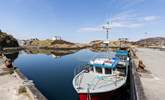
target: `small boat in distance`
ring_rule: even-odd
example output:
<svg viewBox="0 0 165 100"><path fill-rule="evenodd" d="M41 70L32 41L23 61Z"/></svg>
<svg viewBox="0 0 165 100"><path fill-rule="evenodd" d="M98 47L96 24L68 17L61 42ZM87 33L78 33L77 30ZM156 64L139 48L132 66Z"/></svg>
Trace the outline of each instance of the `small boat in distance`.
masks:
<svg viewBox="0 0 165 100"><path fill-rule="evenodd" d="M109 100L110 94L121 87L126 83L127 79L128 69L129 61L128 52L126 51L118 51L120 50L116 51L115 57L110 58L106 57L103 58L99 57L94 59L89 62L89 64L85 65L83 70L74 77L73 82L73 86L79 95L80 99L81 100Z"/></svg>

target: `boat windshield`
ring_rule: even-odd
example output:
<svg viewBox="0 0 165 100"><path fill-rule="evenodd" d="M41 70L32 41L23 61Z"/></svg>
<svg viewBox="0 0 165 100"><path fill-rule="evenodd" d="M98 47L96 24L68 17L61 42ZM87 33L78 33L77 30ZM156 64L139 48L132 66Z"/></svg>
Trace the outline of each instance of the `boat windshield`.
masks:
<svg viewBox="0 0 165 100"><path fill-rule="evenodd" d="M116 67L117 71L121 72L120 73L119 76L125 76L126 74L126 69L124 65L122 64L117 64L117 69Z"/></svg>
<svg viewBox="0 0 165 100"><path fill-rule="evenodd" d="M126 56L117 55L116 57L117 57L122 60L127 60L128 57Z"/></svg>
<svg viewBox="0 0 165 100"><path fill-rule="evenodd" d="M100 67L95 67L96 69L97 74L98 73L102 73L102 68Z"/></svg>
<svg viewBox="0 0 165 100"><path fill-rule="evenodd" d="M105 68L105 74L112 74L112 69L108 68Z"/></svg>
<svg viewBox="0 0 165 100"><path fill-rule="evenodd" d="M93 60L97 58L105 58L109 59L110 58L114 58L115 56L115 52L107 52L109 53L105 52L101 52L97 54L96 53L96 57L95 55L91 60Z"/></svg>

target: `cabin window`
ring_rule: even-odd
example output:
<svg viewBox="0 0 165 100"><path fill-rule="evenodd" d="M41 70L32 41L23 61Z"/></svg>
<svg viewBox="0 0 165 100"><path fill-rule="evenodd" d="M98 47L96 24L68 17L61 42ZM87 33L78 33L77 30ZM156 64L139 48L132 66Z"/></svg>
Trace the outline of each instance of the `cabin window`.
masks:
<svg viewBox="0 0 165 100"><path fill-rule="evenodd" d="M102 68L100 67L95 67L96 69L97 74L98 73L102 73Z"/></svg>
<svg viewBox="0 0 165 100"><path fill-rule="evenodd" d="M125 66L122 64L117 64L117 68L123 68Z"/></svg>
<svg viewBox="0 0 165 100"><path fill-rule="evenodd" d="M127 56L117 56L118 58L123 60L127 60Z"/></svg>
<svg viewBox="0 0 165 100"><path fill-rule="evenodd" d="M124 56L123 59L126 60L127 60L127 56Z"/></svg>
<svg viewBox="0 0 165 100"><path fill-rule="evenodd" d="M126 72L126 68L123 66L125 65L119 64L117 66L117 71L121 72L120 73L119 75L121 76L125 76Z"/></svg>
<svg viewBox="0 0 165 100"><path fill-rule="evenodd" d="M105 74L112 74L112 69L108 68L105 68Z"/></svg>
<svg viewBox="0 0 165 100"><path fill-rule="evenodd" d="M124 60L127 60L127 56L122 56L123 61Z"/></svg>

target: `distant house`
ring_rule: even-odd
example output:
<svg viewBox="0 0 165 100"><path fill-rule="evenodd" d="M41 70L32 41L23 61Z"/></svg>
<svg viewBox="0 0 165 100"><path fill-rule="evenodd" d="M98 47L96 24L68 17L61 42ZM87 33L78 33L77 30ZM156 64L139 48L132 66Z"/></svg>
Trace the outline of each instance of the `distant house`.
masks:
<svg viewBox="0 0 165 100"><path fill-rule="evenodd" d="M24 46L25 44L25 40L18 40L19 47L20 46Z"/></svg>
<svg viewBox="0 0 165 100"><path fill-rule="evenodd" d="M31 41L32 40L19 40L18 42L20 46L30 45Z"/></svg>
<svg viewBox="0 0 165 100"><path fill-rule="evenodd" d="M56 40L61 40L61 36L54 36L52 39L53 41Z"/></svg>
<svg viewBox="0 0 165 100"><path fill-rule="evenodd" d="M128 46L127 42L128 44L128 38L119 38L118 40L120 43L120 47L127 46Z"/></svg>
<svg viewBox="0 0 165 100"><path fill-rule="evenodd" d="M31 45L32 41L38 41L40 39L34 38L26 40L18 40L18 42L20 46Z"/></svg>

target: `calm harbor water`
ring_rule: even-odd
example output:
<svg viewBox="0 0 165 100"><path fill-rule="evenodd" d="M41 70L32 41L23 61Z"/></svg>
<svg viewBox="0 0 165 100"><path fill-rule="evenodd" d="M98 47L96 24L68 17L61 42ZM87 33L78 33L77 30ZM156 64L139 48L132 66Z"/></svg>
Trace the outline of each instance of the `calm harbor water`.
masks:
<svg viewBox="0 0 165 100"><path fill-rule="evenodd" d="M28 53L24 51L19 52L18 56L15 56L15 58L13 60L14 65L18 67L22 72L24 74L29 78L27 79L33 80L38 89L49 99L47 100L78 100L78 96L72 85L72 80L74 76L74 69L79 66L85 64L91 59L95 57L96 55L105 54L104 52L94 52L90 50L84 49L86 50L81 50L77 52L61 56L57 56L53 54L45 52L33 53ZM125 91L122 94L121 92L121 96L114 97L115 99L113 100L125 100L122 98L125 98L127 94L126 95L127 90L123 90Z"/></svg>

